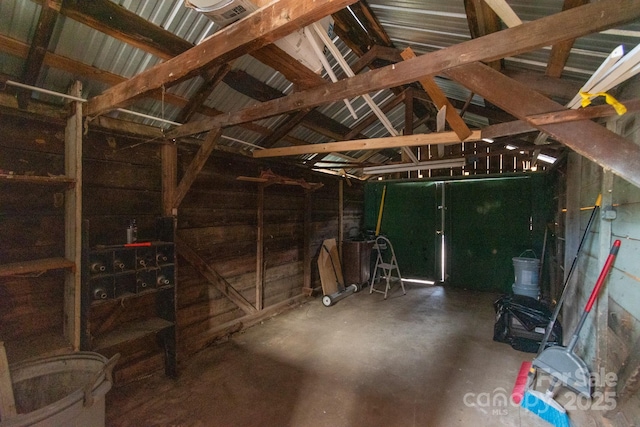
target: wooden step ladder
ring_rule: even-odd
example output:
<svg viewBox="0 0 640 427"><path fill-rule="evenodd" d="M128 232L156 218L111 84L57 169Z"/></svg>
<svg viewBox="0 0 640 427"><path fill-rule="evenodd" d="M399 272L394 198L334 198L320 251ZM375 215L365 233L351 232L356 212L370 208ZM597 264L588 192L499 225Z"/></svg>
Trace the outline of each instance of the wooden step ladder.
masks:
<svg viewBox="0 0 640 427"><path fill-rule="evenodd" d="M377 236L374 247L377 253L376 262L370 284L370 294L376 292L384 294L384 299L387 299L388 293L392 286L399 282L403 292L406 296L406 291L402 279L393 247L389 239L383 236ZM376 283L384 283L384 290L375 288Z"/></svg>

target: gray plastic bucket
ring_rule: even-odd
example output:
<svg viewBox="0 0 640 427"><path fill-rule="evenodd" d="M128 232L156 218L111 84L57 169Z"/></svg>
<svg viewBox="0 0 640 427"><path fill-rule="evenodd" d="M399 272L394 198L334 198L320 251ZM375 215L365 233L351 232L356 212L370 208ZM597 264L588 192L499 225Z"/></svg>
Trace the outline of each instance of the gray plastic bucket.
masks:
<svg viewBox="0 0 640 427"><path fill-rule="evenodd" d="M16 416L0 421L0 427L32 426L99 427L105 426L105 396L112 386L112 370L118 359L119 353L109 359L97 353L89 352L78 352L71 354L35 359L11 365L10 369L17 412Z"/></svg>
<svg viewBox="0 0 640 427"><path fill-rule="evenodd" d="M535 258L517 257L512 258L515 274L515 284L518 286L538 286L539 282L539 270L540 260Z"/></svg>
<svg viewBox="0 0 640 427"><path fill-rule="evenodd" d="M512 286L513 293L517 295L521 295L526 296L533 298L538 299L540 290L538 286L518 286L515 282Z"/></svg>

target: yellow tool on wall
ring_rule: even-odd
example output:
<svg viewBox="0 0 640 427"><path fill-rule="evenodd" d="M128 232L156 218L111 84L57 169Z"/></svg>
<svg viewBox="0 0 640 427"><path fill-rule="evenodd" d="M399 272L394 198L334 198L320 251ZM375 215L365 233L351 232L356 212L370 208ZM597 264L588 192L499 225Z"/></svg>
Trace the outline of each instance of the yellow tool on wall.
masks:
<svg viewBox="0 0 640 427"><path fill-rule="evenodd" d="M376 238L380 233L381 223L384 206L385 199L386 193L386 185L384 185L383 188L381 200L379 210L375 234Z"/></svg>

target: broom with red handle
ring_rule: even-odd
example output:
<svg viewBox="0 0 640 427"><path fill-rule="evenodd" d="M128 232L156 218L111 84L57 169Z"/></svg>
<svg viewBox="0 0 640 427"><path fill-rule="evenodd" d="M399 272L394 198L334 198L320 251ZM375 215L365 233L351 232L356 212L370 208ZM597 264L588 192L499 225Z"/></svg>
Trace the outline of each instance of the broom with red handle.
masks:
<svg viewBox="0 0 640 427"><path fill-rule="evenodd" d="M557 427L569 427L571 424L565 409L553 399L555 388L560 379L558 376L553 376L550 385L545 394L532 390L528 390L522 399L521 406L536 414L546 421ZM585 321L595 302L607 276L610 271L621 244L621 240L616 240L611 249L606 261L593 289L575 330L569 344L566 349L566 353L572 353L577 343L580 331L584 325Z"/></svg>

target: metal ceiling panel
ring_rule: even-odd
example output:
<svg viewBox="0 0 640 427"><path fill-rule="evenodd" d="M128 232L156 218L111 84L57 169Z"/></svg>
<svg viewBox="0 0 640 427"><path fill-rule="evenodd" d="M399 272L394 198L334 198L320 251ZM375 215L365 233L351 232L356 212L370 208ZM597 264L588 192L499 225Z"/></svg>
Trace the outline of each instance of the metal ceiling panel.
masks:
<svg viewBox="0 0 640 427"><path fill-rule="evenodd" d="M412 47L417 54L423 54L471 40L463 2L410 0L368 0L368 4L397 48ZM59 16L49 49L59 55L126 78L134 76L160 63L161 59L65 17ZM220 28L203 15L185 6L182 0L110 0L194 45ZM640 42L640 21L616 29L576 39L562 77L583 83L617 45L623 44L628 51ZM0 35L28 44L34 34L41 8L37 2L26 0L1 0L0 5ZM293 85L283 75L246 54L234 62L234 67L242 70L279 91L288 94L293 90ZM219 84L206 102L206 106L225 112L238 111L258 102L233 90L225 84ZM507 0L517 15L526 22L559 12L563 2L556 0ZM360 96L350 101L359 116L355 120L343 102L321 105L317 110L346 127L356 126L371 110ZM507 67L544 72L552 47L545 48L504 59ZM72 81L82 77L44 66L37 84L49 89L64 92ZM131 109L171 120L178 116L181 108L155 99L145 99L135 103ZM264 136L239 126L224 130L224 145L246 149L259 142ZM24 66L24 59L0 52L0 73L13 78L20 78ZM197 92L203 81L199 76L166 89L172 94L188 99ZM456 83L438 77L437 82L448 97L462 101L468 99L469 91ZM329 138L299 125L290 135L308 143L328 142ZM404 105L400 104L385 115L398 132L404 127ZM83 77L84 97L92 97L106 90L105 84ZM389 136L388 130L377 120L362 133L369 137ZM358 58L341 39L335 39L338 49L351 66ZM284 122L286 115L260 120L258 124L272 130ZM486 125L486 118L467 113L465 119L471 128ZM390 90L370 94L379 106L393 96ZM346 77L334 57L327 55L328 60L339 79ZM126 116L127 120L160 126L155 120ZM389 158L377 153L369 161L382 163ZM483 98L474 95L472 102L476 105L484 105ZM365 152L343 153L356 159ZM35 95L48 101L59 102L52 97ZM123 113L110 113L124 118Z"/></svg>

